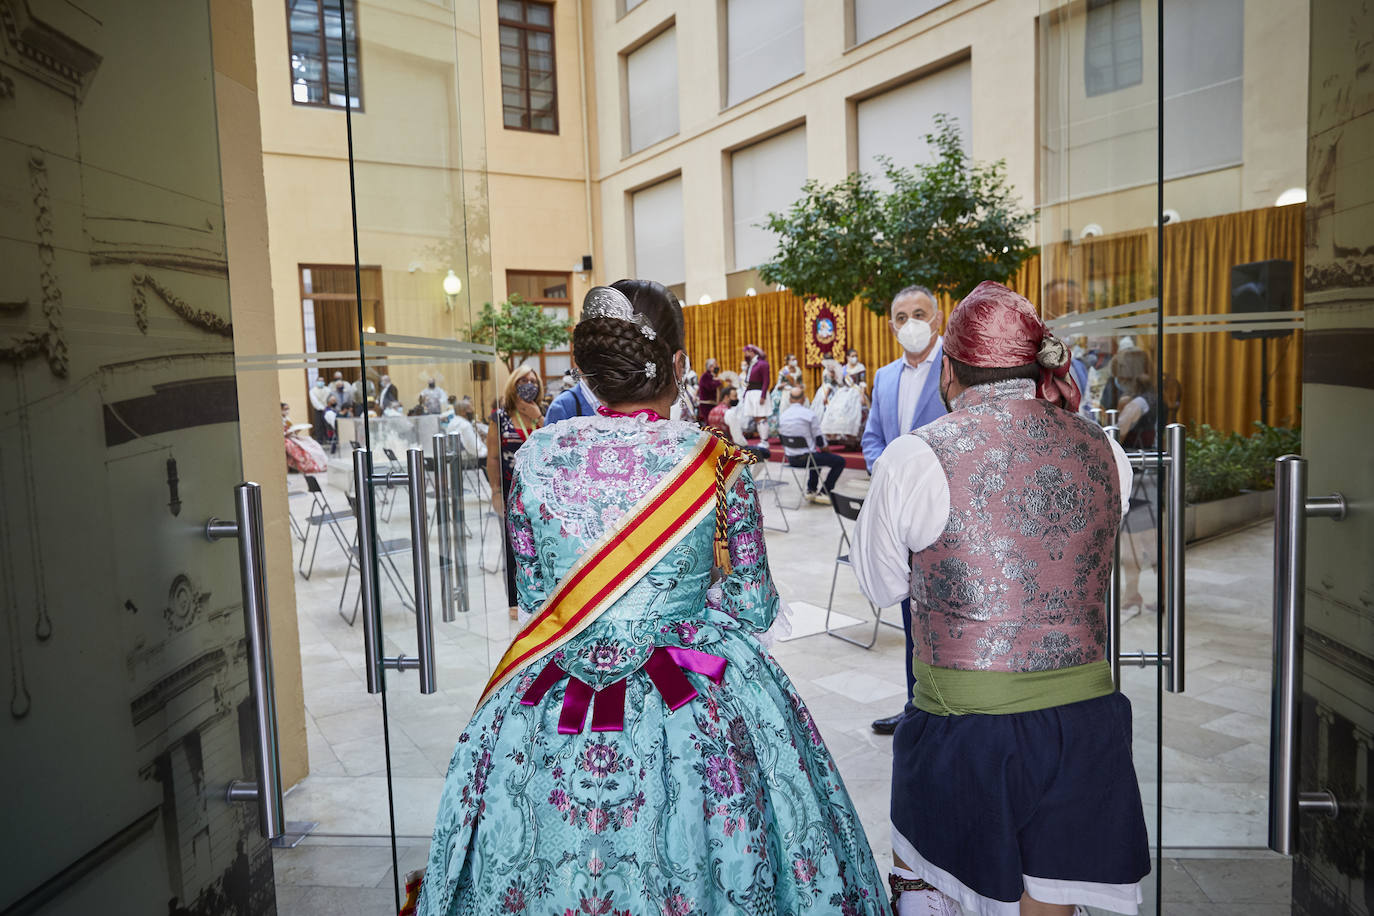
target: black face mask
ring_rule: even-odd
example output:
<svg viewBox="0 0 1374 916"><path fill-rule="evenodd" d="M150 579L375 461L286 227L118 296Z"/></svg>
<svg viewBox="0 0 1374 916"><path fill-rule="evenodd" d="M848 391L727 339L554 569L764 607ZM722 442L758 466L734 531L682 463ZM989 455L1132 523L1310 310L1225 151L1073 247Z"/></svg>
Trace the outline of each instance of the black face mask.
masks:
<svg viewBox="0 0 1374 916"><path fill-rule="evenodd" d="M729 401L729 406L734 407L738 406L740 402L739 398L734 398Z"/></svg>
<svg viewBox="0 0 1374 916"><path fill-rule="evenodd" d="M947 412L953 412L954 409L948 396L949 382L939 387L939 395L941 400L944 405Z"/></svg>

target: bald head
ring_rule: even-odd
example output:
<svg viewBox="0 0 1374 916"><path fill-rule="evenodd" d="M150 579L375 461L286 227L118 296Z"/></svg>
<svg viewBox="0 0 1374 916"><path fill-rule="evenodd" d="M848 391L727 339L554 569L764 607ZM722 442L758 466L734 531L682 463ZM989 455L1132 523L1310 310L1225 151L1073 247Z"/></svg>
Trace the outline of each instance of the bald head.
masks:
<svg viewBox="0 0 1374 916"><path fill-rule="evenodd" d="M789 391L789 395L791 403L803 403L805 399L805 393L801 387L792 387Z"/></svg>

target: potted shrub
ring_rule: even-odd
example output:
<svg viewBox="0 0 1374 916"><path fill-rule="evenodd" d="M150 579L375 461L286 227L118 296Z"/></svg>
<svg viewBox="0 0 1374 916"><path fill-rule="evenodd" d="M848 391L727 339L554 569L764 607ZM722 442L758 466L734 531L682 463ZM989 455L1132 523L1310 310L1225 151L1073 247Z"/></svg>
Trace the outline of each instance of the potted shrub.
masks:
<svg viewBox="0 0 1374 916"><path fill-rule="evenodd" d="M1273 512L1274 461L1280 455L1301 452L1301 430L1268 426L1257 422L1253 434L1224 433L1205 424L1186 440L1187 512L1186 528L1188 541L1210 537L1242 526Z"/></svg>

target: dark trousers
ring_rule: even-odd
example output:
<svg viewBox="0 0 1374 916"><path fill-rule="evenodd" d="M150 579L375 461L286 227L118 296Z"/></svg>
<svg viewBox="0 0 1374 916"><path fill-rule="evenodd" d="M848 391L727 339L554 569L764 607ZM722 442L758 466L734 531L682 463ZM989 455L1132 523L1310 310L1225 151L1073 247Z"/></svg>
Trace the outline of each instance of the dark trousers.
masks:
<svg viewBox="0 0 1374 916"><path fill-rule="evenodd" d="M766 462L770 460L770 452L768 448L761 446L754 446L741 446L744 450L751 453L758 458L760 462Z"/></svg>
<svg viewBox="0 0 1374 916"><path fill-rule="evenodd" d="M824 486L824 490L827 494L833 490L845 466L844 459L838 455L827 452L814 452L809 456L815 459L815 464L828 470ZM807 492L812 493L817 492L818 474L817 469L813 468L808 473ZM798 468L806 467L808 462L807 454L788 457L788 462L791 467Z"/></svg>

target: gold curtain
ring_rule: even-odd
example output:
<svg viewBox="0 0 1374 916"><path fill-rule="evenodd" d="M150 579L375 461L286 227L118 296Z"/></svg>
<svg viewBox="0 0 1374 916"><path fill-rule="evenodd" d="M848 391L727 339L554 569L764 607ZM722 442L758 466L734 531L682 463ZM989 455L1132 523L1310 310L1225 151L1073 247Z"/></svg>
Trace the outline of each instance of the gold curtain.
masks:
<svg viewBox="0 0 1374 916"><path fill-rule="evenodd" d="M1246 211L1166 226L1164 236L1164 312L1166 316L1229 313L1231 265L1281 258L1294 262L1294 302L1301 302L1304 205ZM1163 353L1164 371L1182 385L1181 422L1249 433L1259 416L1260 340L1236 340L1220 325L1217 332L1166 334ZM1007 284L1038 304L1042 282L1068 278L1076 282L1084 298L1079 308L1089 311L1145 300L1153 296L1156 232L1149 228L1072 242L1053 243L1026 262ZM687 353L698 370L713 355L725 369L737 369L745 343L759 344L777 369L787 353L801 354L805 331L803 299L785 291L685 307ZM1270 424L1297 425L1301 398L1301 333L1269 342ZM898 358L901 353L885 318L854 302L846 306L847 346L857 349L871 376L878 367ZM1158 356L1153 336L1135 335L1134 342ZM808 394L819 384L819 369L806 369ZM947 316L956 302L944 294L936 298Z"/></svg>

